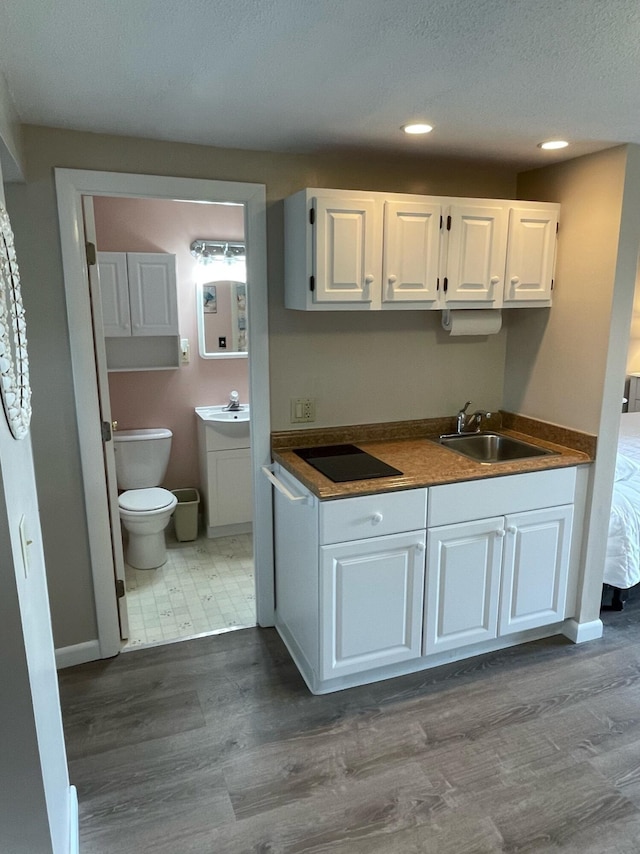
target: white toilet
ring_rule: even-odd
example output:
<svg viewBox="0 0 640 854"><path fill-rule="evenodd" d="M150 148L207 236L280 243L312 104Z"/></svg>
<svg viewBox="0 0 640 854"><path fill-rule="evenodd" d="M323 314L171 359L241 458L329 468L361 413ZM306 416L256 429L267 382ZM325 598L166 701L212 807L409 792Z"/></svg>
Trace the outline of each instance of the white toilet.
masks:
<svg viewBox="0 0 640 854"><path fill-rule="evenodd" d="M172 437L171 431L165 428L119 430L113 433L118 488L125 491L120 494L118 501L121 521L128 533L128 541L125 558L129 565L138 569L152 569L162 566L167 559L164 531L177 504L177 498L173 493L158 486L163 480L169 460Z"/></svg>

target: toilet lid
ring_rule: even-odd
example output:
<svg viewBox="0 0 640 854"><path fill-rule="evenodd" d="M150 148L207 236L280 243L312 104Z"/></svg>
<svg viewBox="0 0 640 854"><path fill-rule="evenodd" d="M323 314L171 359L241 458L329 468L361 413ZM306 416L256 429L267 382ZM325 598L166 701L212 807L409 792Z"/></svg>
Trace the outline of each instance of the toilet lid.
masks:
<svg viewBox="0 0 640 854"><path fill-rule="evenodd" d="M157 487L137 489L126 491L120 495L118 500L119 506L123 509L131 511L147 511L160 509L169 506L176 497L171 492L163 488Z"/></svg>

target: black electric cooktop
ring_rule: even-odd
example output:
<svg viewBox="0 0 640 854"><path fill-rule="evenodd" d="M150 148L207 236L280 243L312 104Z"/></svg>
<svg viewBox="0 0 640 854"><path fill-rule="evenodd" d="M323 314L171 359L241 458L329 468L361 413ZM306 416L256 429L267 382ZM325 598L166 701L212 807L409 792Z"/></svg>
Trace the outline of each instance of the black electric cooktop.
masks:
<svg viewBox="0 0 640 854"><path fill-rule="evenodd" d="M295 450L296 454L306 462L334 482L343 482L366 479L385 477L404 474L402 472L378 459L370 454L351 444L342 444L299 449Z"/></svg>

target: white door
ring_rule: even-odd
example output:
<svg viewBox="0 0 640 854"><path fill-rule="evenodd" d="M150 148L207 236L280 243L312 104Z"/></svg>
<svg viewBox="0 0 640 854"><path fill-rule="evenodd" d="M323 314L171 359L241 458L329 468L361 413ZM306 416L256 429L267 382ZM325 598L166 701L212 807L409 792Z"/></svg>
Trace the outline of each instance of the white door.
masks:
<svg viewBox="0 0 640 854"><path fill-rule="evenodd" d="M131 337L131 323L126 252L98 252L98 273L99 277L102 314L104 333L105 337Z"/></svg>
<svg viewBox="0 0 640 854"><path fill-rule="evenodd" d="M115 466L114 444L111 438L111 427L112 421L109 392L106 354L103 327L100 272L97 264L88 256L88 266L96 376L100 413L103 426L103 461L106 475L107 495L113 561L121 638L126 639L129 634L128 616L126 600L125 571ZM96 235L93 200L90 196L82 196L82 202L86 243L96 247Z"/></svg>
<svg viewBox="0 0 640 854"><path fill-rule="evenodd" d="M492 639L497 636L498 602L503 539L505 534L503 516L478 521L431 528L428 532L427 545L427 575L425 591L424 653L428 655Z"/></svg>
<svg viewBox="0 0 640 854"><path fill-rule="evenodd" d="M382 304L413 301L426 303L426 307L437 307L440 242L441 208L439 204L384 202L384 244L382 287Z"/></svg>
<svg viewBox="0 0 640 854"><path fill-rule="evenodd" d="M502 299L507 239L508 218L506 208L499 206L479 206L468 204L450 206L447 217L448 243L445 280L443 284L444 295L447 304L461 302L489 307L500 307Z"/></svg>
<svg viewBox="0 0 640 854"><path fill-rule="evenodd" d="M524 206L510 209L509 218L509 231L504 296L505 304L526 301L534 301L550 304L555 255L558 218L556 211Z"/></svg>
<svg viewBox="0 0 640 854"><path fill-rule="evenodd" d="M320 547L320 596L321 602L320 679L329 679L418 658L421 651L421 622L425 557L424 531L420 531L373 538L349 543Z"/></svg>
<svg viewBox="0 0 640 854"><path fill-rule="evenodd" d="M158 336L179 334L177 306L177 289L175 256L164 253L127 253L127 264L132 331L133 336Z"/></svg>
<svg viewBox="0 0 640 854"><path fill-rule="evenodd" d="M499 633L503 635L561 621L565 616L565 609L573 510L572 505L556 507L515 514L506 517L506 533L502 581Z"/></svg>
<svg viewBox="0 0 640 854"><path fill-rule="evenodd" d="M381 265L381 236L376 203L372 199L335 200L319 198L314 201L315 216L314 239L314 301L324 303L361 303L366 305L373 302L379 304Z"/></svg>

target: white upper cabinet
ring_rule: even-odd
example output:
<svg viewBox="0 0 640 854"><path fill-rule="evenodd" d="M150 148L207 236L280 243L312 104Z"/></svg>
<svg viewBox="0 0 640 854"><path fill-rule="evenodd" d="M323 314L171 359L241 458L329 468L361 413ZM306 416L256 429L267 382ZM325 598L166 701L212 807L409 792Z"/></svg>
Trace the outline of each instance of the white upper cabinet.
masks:
<svg viewBox="0 0 640 854"><path fill-rule="evenodd" d="M504 293L504 306L551 305L551 295L553 284L559 206L551 205L536 207L525 205L511 208L509 214L509 234Z"/></svg>
<svg viewBox="0 0 640 854"><path fill-rule="evenodd" d="M102 309L105 337L162 336L179 335L175 256L167 253L133 253L99 252L98 257Z"/></svg>
<svg viewBox="0 0 640 854"><path fill-rule="evenodd" d="M379 289L381 269L379 253L379 230L377 205L372 199L330 199L318 198L314 208L315 225L314 266L312 292L317 303L340 303L345 302L365 304L371 303L375 289Z"/></svg>
<svg viewBox="0 0 640 854"><path fill-rule="evenodd" d="M483 204L471 201L453 205L447 210L447 232L448 242L443 290L445 306L465 308L488 305L496 308L501 306L503 290L508 221L508 210L503 203Z"/></svg>
<svg viewBox="0 0 640 854"><path fill-rule="evenodd" d="M384 209L382 300L384 309L392 304L420 301L435 304L438 298L438 283L441 218L441 205L424 202L409 202L385 201Z"/></svg>
<svg viewBox="0 0 640 854"><path fill-rule="evenodd" d="M301 310L366 310L529 307L550 305L559 204L406 195L344 190L305 189L285 200L285 306Z"/></svg>

